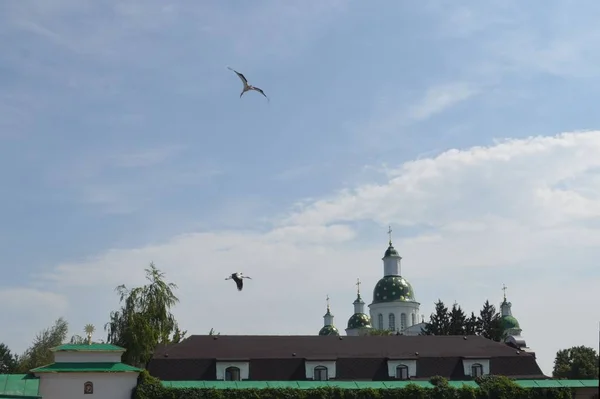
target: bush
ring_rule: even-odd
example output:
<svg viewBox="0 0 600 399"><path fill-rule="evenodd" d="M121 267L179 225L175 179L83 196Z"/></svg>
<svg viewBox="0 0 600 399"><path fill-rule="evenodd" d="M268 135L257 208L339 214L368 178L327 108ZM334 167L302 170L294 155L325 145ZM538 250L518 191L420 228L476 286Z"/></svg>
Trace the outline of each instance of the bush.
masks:
<svg viewBox="0 0 600 399"><path fill-rule="evenodd" d="M522 388L507 378L494 376L476 379L478 388L468 387L454 388L449 385L447 380L441 377L433 377L430 381L435 388L425 388L410 384L405 388L399 389L353 389L331 388L305 389L224 389L190 388L174 388L162 386L159 380L149 375L147 371L143 371L138 380L138 385L133 392L132 399L569 399L573 397L570 389L563 388L551 389L530 389Z"/></svg>

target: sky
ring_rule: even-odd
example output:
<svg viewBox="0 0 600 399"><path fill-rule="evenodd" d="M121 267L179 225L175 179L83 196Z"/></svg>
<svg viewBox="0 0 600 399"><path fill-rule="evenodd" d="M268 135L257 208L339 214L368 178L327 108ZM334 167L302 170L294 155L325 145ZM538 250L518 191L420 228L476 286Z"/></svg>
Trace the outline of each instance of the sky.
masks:
<svg viewBox="0 0 600 399"><path fill-rule="evenodd" d="M222 334L316 334L322 326L328 294L335 324L342 332L353 311L357 277L367 303L383 270L382 261L391 225L393 243L402 256L402 274L412 285L426 320L438 299L477 313L487 299L498 307L503 286L527 341L545 374L551 374L556 351L580 344L597 348L600 308L593 292L600 282L600 113L596 114L600 84L600 28L596 22L600 3L589 0L502 1L368 2L334 0L189 2L176 0L23 0L0 2L0 182L0 320L4 320L0 340L20 354L40 331L62 316L70 322L71 334L82 334L85 323L96 325L95 339L106 339L104 325L120 303L114 287L144 285L144 270L152 261L178 289L175 316L188 334L207 334L212 327ZM227 66L238 70L270 97L270 102L254 91L239 97L243 84ZM241 293L225 277L237 270L252 277Z"/></svg>

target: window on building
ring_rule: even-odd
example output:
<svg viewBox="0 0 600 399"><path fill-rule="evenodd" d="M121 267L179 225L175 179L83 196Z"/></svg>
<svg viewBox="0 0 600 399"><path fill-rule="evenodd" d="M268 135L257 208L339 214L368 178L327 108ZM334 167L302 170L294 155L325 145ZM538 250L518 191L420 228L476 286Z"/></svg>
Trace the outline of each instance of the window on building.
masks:
<svg viewBox="0 0 600 399"><path fill-rule="evenodd" d="M471 366L471 376L474 378L479 377L483 375L483 366L480 364L476 363Z"/></svg>
<svg viewBox="0 0 600 399"><path fill-rule="evenodd" d="M328 369L324 366L318 366L314 368L314 380L317 381L324 381L328 380Z"/></svg>
<svg viewBox="0 0 600 399"><path fill-rule="evenodd" d="M400 323L401 321L401 325L400 327L402 332L407 326L407 318L405 313L402 313Z"/></svg>
<svg viewBox="0 0 600 399"><path fill-rule="evenodd" d="M390 313L389 316L389 330L395 331L396 330L395 315L392 313Z"/></svg>
<svg viewBox="0 0 600 399"><path fill-rule="evenodd" d="M409 370L407 366L405 365L398 365L396 368L396 378L402 380L407 380L409 377Z"/></svg>
<svg viewBox="0 0 600 399"><path fill-rule="evenodd" d="M378 328L379 330L383 330L384 328L383 320L383 316L382 314L378 314Z"/></svg>
<svg viewBox="0 0 600 399"><path fill-rule="evenodd" d="M228 381L240 381L240 369L237 367L227 367L225 371L225 380Z"/></svg>
<svg viewBox="0 0 600 399"><path fill-rule="evenodd" d="M413 314L411 314L411 325L413 325L417 324L416 321L416 316L413 312Z"/></svg>

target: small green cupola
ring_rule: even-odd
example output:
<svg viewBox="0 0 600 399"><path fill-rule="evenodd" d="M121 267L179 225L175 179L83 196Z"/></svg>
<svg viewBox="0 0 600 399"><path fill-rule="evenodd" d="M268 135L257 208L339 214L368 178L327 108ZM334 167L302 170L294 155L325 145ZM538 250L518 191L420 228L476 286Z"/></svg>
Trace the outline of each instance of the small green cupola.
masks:
<svg viewBox="0 0 600 399"><path fill-rule="evenodd" d="M353 302L354 308L354 314L349 318L346 330L347 335L351 336L360 335L364 335L372 328L371 321L370 317L364 312L364 308L365 302L362 300L360 292L360 279L357 279L357 299Z"/></svg>
<svg viewBox="0 0 600 399"><path fill-rule="evenodd" d="M332 335L339 336L339 332L333 323L334 315L330 312L329 296L326 297L327 305L327 310L325 315L323 316L324 320L324 325L319 332L319 335L322 336Z"/></svg>
<svg viewBox="0 0 600 399"><path fill-rule="evenodd" d="M500 306L502 326L504 330L505 335L510 335L517 336L521 334L521 329L518 321L512 314L511 308L512 306L511 302L508 302L506 296L506 286L503 286L504 295L503 300Z"/></svg>

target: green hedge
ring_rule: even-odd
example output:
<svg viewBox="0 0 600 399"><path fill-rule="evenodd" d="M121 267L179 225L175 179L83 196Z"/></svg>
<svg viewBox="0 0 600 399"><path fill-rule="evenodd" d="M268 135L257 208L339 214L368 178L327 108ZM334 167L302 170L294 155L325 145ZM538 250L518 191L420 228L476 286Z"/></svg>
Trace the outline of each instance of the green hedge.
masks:
<svg viewBox="0 0 600 399"><path fill-rule="evenodd" d="M149 375L147 371L143 371L140 375L137 387L133 391L132 399L270 399L437 399L569 399L573 397L572 390L567 388L535 389L521 388L508 378L495 376L476 379L479 387L475 388L470 387L452 388L444 378L434 376L430 381L435 388L424 388L414 385L409 385L405 388L399 389L352 389L330 388L308 389L220 389L174 388L162 386L159 380Z"/></svg>

